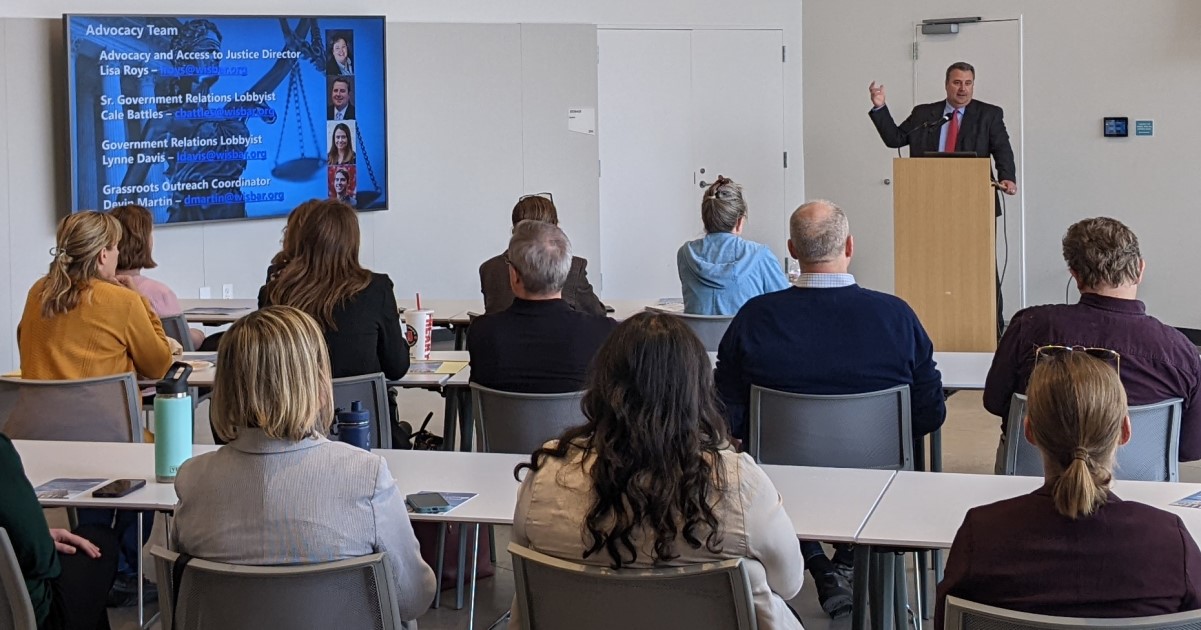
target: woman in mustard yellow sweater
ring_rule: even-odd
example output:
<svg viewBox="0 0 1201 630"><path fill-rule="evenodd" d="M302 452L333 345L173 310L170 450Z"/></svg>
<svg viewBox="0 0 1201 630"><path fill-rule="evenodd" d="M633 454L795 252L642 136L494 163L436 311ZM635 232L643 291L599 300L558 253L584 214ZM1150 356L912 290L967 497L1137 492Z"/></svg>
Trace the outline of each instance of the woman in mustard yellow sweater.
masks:
<svg viewBox="0 0 1201 630"><path fill-rule="evenodd" d="M172 365L173 351L161 323L148 301L135 290L129 277L116 276L122 227L115 217L97 212L83 212L70 215L59 223L49 271L31 287L18 330L22 378L45 380L78 379L134 372L149 378L160 379ZM107 600L110 605L130 605L137 602L136 562L142 543L137 536L136 520L141 513L147 534L153 513L81 508L78 512L80 525L112 526L120 540L121 556L118 560L118 575Z"/></svg>
<svg viewBox="0 0 1201 630"><path fill-rule="evenodd" d="M48 380L88 378L130 372L157 379L163 376L172 363L172 350L159 319L150 305L132 286L130 279L116 274L121 226L115 218L99 212L80 212L64 218L57 228L57 246L50 251L53 256L47 275L38 280L30 290L18 330L21 371L24 378Z"/></svg>

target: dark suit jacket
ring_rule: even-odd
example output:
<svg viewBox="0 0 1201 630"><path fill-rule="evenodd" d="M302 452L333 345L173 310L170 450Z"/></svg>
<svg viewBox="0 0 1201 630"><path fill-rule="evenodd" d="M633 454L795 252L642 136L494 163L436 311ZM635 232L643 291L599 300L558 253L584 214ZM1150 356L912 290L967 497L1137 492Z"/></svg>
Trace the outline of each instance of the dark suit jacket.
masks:
<svg viewBox="0 0 1201 630"><path fill-rule="evenodd" d="M529 393L561 393L583 390L587 369L593 357L617 324L612 318L584 313L573 309L563 299L531 301L515 298L510 308L499 313L480 316L473 321L468 333L472 382L498 390Z"/></svg>
<svg viewBox="0 0 1201 630"><path fill-rule="evenodd" d="M355 120L355 108L352 102L348 105L344 115L344 120ZM331 121L335 121L335 108L332 104L327 106L327 120Z"/></svg>
<svg viewBox="0 0 1201 630"><path fill-rule="evenodd" d="M323 330L330 357L332 377L336 378L383 372L390 381L402 378L409 368L409 350L401 324L392 281L386 274L372 273L370 285L333 309L333 317L337 328ZM260 289L258 300L260 308L268 305L266 284Z"/></svg>
<svg viewBox="0 0 1201 630"><path fill-rule="evenodd" d="M498 313L508 308L513 303L514 297L509 280L508 266L503 253L484 262L479 268L481 286L485 307L485 313L490 314ZM586 259L573 256L572 265L562 292L562 299L574 309L584 313L602 316L606 314L604 305L595 294L587 278Z"/></svg>
<svg viewBox="0 0 1201 630"><path fill-rule="evenodd" d="M977 100L973 100L965 107L954 151L973 152L982 157L990 156L994 158L998 181L1016 181L1016 171L1013 152L1004 123L1002 108ZM870 111L869 115L886 146L896 148L909 145L911 156L916 157L939 150L940 126L935 125L924 129L918 129L923 124L940 120L946 105L946 100L914 107L909 117L898 126L894 122L886 104L878 110Z"/></svg>
<svg viewBox="0 0 1201 630"><path fill-rule="evenodd" d="M1122 501L1114 495L1091 516L1073 521L1056 513L1049 485L1036 492L969 510L956 536L948 556L944 580L938 586L935 628L943 627L946 596L953 595L983 604L1029 613L1097 618L1115 618L1156 615L1201 608L1201 552L1178 516L1138 502Z"/></svg>

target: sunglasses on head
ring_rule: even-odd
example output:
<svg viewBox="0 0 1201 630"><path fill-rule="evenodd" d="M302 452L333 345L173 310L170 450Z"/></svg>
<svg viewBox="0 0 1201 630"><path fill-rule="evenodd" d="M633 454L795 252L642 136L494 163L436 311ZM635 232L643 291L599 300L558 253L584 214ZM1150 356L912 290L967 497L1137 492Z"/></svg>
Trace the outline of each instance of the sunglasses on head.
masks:
<svg viewBox="0 0 1201 630"><path fill-rule="evenodd" d="M1120 354L1114 350L1103 348L1078 346L1045 345L1035 349L1035 362L1052 357L1062 357L1074 352L1082 352L1087 355L1105 362L1113 366L1120 375Z"/></svg>
<svg viewBox="0 0 1201 630"><path fill-rule="evenodd" d="M553 194L550 192L541 192L537 193L525 195L519 198L519 202L529 198L540 197L545 198L549 200L553 203Z"/></svg>

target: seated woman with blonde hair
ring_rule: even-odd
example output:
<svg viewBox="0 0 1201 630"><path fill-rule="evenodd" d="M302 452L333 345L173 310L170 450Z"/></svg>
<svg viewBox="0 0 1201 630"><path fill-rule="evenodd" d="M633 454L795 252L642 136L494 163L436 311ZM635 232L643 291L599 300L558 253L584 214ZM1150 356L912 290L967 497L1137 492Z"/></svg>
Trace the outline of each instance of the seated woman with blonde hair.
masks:
<svg viewBox="0 0 1201 630"><path fill-rule="evenodd" d="M785 602L800 592L804 568L794 527L771 480L749 455L736 453L729 445L704 346L678 316L643 312L626 320L612 333L595 358L582 404L587 424L570 429L532 454L531 462L519 465L517 471L529 469L519 491L511 540L544 554L584 564L636 568L694 565L731 558L746 558L759 629L802 629L801 621ZM515 605L509 629L522 628Z"/></svg>
<svg viewBox="0 0 1201 630"><path fill-rule="evenodd" d="M148 300L160 318L180 315L182 310L175 292L165 284L152 278L142 275L142 270L156 268L157 264L152 257L153 243L153 215L146 207L135 204L127 204L112 209L109 213L121 223L122 233L119 249L117 277L129 277L134 289ZM205 338L203 331L190 327L189 332L193 346L199 348Z"/></svg>
<svg viewBox="0 0 1201 630"><path fill-rule="evenodd" d="M1089 618L1118 618L1159 615L1201 608L1201 551L1178 516L1150 506L1120 499L1110 488L1117 449L1132 437L1125 392L1115 367L1119 357L1110 351L1050 346L1039 348L1027 391L1027 416L1024 423L1025 438L1042 452L1046 483L1034 493L975 508L967 513L949 552L944 579L939 585L934 628L941 628L948 594L979 603L1028 613ZM1113 366L1089 353L1112 359Z"/></svg>
<svg viewBox="0 0 1201 630"><path fill-rule="evenodd" d="M434 595L435 575L421 557L403 498L385 460L377 454L325 438L334 417L332 383L326 346L316 321L296 308L273 305L237 320L220 340L211 416L215 431L228 443L215 451L194 457L181 465L174 485L179 499L175 509L174 548L199 558L242 565L288 565L327 562L383 552L393 576L402 619L413 620L427 610Z"/></svg>
<svg viewBox="0 0 1201 630"><path fill-rule="evenodd" d="M154 379L161 378L173 362L172 346L164 333L160 320L147 300L138 293L129 277L117 274L122 227L116 218L106 214L88 211L66 216L59 224L48 273L31 286L18 330L22 377L34 379L78 379L132 372Z"/></svg>

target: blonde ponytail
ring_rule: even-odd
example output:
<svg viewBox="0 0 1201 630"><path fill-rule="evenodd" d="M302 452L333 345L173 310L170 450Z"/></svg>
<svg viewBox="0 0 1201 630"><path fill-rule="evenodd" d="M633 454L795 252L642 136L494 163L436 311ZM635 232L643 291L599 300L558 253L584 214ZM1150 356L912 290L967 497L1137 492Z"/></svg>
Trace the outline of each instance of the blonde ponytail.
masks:
<svg viewBox="0 0 1201 630"><path fill-rule="evenodd" d="M1047 476L1052 482L1052 495L1057 512L1071 519L1091 516L1105 503L1112 478L1112 467L1127 409L1126 394L1116 371L1104 362L1081 352L1069 352L1042 358L1035 366L1028 388L1027 417L1035 444L1043 453Z"/></svg>
<svg viewBox="0 0 1201 630"><path fill-rule="evenodd" d="M120 223L110 215L92 211L86 211L66 216L59 224L56 235L57 246L50 250L53 259L43 280L40 296L42 316L48 319L71 310L79 305L92 280L99 278L99 256L102 251L118 244L122 233Z"/></svg>

